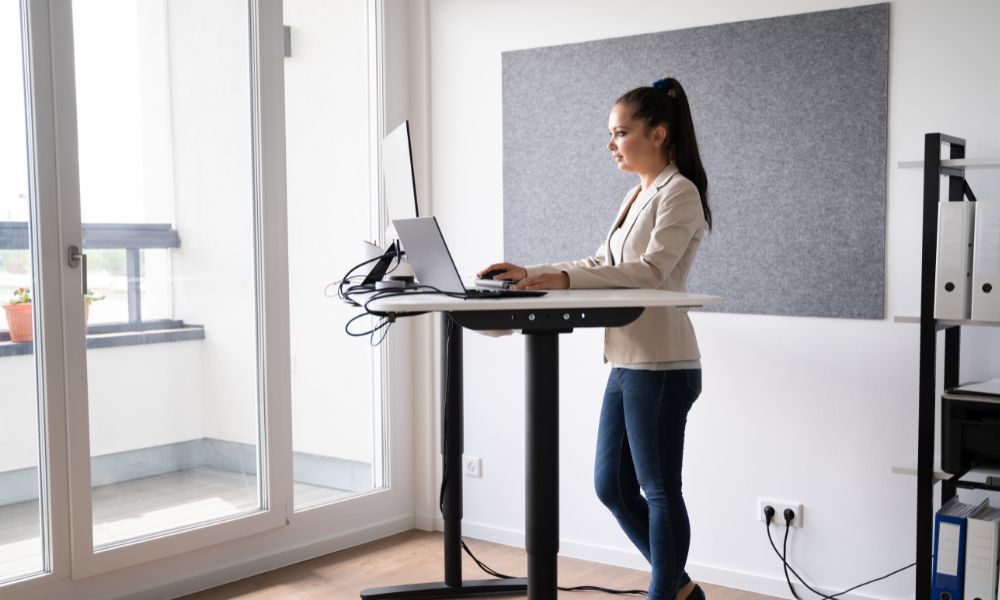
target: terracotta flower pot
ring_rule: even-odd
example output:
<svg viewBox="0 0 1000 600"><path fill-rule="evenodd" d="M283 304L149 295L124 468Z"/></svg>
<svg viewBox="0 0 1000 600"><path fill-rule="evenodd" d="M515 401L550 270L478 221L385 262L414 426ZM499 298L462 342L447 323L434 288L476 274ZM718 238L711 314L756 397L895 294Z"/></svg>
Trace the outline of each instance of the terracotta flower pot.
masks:
<svg viewBox="0 0 1000 600"><path fill-rule="evenodd" d="M5 313L11 340L14 342L28 342L32 341L33 335L33 330L32 307L31 303L23 303L19 304L8 304L3 306Z"/></svg>
<svg viewBox="0 0 1000 600"><path fill-rule="evenodd" d="M11 341L20 343L33 341L33 316L31 303L22 303L3 305L6 315ZM85 328L89 320L89 309L91 301L86 299L84 303L85 315Z"/></svg>

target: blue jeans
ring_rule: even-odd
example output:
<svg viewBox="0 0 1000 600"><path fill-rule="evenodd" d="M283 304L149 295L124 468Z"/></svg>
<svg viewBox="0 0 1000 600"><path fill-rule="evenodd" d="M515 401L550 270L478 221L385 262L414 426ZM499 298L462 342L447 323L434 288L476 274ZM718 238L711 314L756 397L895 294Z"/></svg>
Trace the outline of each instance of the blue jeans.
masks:
<svg viewBox="0 0 1000 600"><path fill-rule="evenodd" d="M611 511L628 537L652 566L652 575L648 595L649 600L673 600L678 589L691 581L685 570L690 541L690 524L682 492L682 467L684 435L688 412L701 392L701 369L649 371L613 368L608 380L600 416L595 467L595 485L598 497Z"/></svg>

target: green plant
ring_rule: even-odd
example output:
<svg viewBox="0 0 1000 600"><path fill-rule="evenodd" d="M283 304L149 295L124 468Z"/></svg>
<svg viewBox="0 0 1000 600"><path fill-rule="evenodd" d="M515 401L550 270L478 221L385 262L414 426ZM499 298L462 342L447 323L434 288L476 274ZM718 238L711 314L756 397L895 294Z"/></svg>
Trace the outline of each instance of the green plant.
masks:
<svg viewBox="0 0 1000 600"><path fill-rule="evenodd" d="M31 303L31 294L29 288L19 288L13 291L13 299L5 303L10 305ZM97 295L89 290L84 296L84 300L87 302L96 302L105 299L106 295Z"/></svg>
<svg viewBox="0 0 1000 600"><path fill-rule="evenodd" d="M31 303L30 290L27 288L19 288L13 291L13 299L8 301L7 304L13 305L18 304L22 304Z"/></svg>

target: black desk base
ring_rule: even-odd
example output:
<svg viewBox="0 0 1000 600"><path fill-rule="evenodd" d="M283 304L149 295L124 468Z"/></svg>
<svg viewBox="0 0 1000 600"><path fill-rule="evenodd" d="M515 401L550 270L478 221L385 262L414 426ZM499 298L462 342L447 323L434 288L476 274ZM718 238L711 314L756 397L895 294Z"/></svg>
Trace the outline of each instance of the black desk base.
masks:
<svg viewBox="0 0 1000 600"><path fill-rule="evenodd" d="M418 599L459 598L488 595L525 594L528 586L528 579L493 579L460 582L456 587L443 582L403 585L369 589L361 592L361 598L368 600L399 599Z"/></svg>
<svg viewBox="0 0 1000 600"><path fill-rule="evenodd" d="M527 593L529 600L557 600L557 557L559 545L558 453L559 379L558 334L573 332L574 327L615 327L633 322L643 311L642 307L626 308L454 311L443 316L441 333L443 353L442 452L445 466L442 511L444 522L444 582L402 585L364 590L360 597L367 600L450 598ZM463 327L476 330L520 329L525 336L526 352L526 549L528 556L528 579L463 581L461 576L462 456L464 451L463 366Z"/></svg>

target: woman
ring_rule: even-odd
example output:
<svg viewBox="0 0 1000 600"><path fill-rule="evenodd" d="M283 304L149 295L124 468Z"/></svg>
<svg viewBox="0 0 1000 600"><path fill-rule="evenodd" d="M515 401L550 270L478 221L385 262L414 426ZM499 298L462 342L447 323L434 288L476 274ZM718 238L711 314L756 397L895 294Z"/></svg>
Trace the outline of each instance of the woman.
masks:
<svg viewBox="0 0 1000 600"><path fill-rule="evenodd" d="M705 594L684 571L690 542L690 525L681 489L683 444L687 413L701 391L700 355L694 332L685 310L676 308L647 308L633 324L606 330L604 356L613 367L608 380L600 416L595 469L595 484L598 495L653 568L648 597L652 600L701 600ZM593 257L577 261L522 267L505 262L492 265L480 272L500 271L494 278L518 281L516 289L617 288L647 288L683 291L690 267L706 229L712 228L707 196L707 179L699 156L692 119L685 91L675 79L669 78L629 91L616 101L609 118L610 139L607 146L618 168L639 176L639 185L628 192L607 238Z"/></svg>

